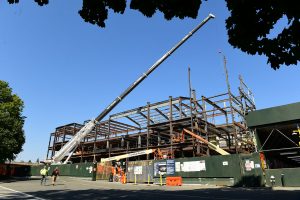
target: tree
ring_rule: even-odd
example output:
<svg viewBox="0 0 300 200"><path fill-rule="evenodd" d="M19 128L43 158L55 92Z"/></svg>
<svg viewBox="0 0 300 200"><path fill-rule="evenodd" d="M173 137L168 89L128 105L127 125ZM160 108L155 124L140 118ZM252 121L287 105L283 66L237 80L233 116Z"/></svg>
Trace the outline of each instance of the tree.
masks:
<svg viewBox="0 0 300 200"><path fill-rule="evenodd" d="M278 69L282 64L289 65L296 65L300 58L300 8L297 1L267 0L262 1L260 0L234 0L236 1L227 0L227 6L232 15L226 20L226 27L228 31L229 39L229 43L234 47L238 48L247 53L253 55L257 54L261 55L263 54L268 57L268 61L273 69ZM287 26L276 37L272 38L269 37L270 32L279 20L284 17L287 17L288 22Z"/></svg>
<svg viewBox="0 0 300 200"><path fill-rule="evenodd" d="M273 69L278 69L282 65L296 65L300 59L300 23L299 19L300 15L300 8L297 1L269 0L226 0L228 9L232 15L226 21L226 27L228 31L229 42L232 46L241 50L251 55L259 54L264 55L268 58L268 62ZM196 18L202 1L200 0L130 0L130 8L137 10L147 17L152 17L156 10L164 13L165 19L170 20L175 17L182 19L186 17ZM82 9L78 12L84 21L101 27L105 27L105 21L108 16L108 9L112 9L114 12L123 14L125 10L127 2L126 0L83 0ZM284 17L288 18L288 24L275 38L270 38L269 34L279 20ZM34 0L41 6L48 4L49 0ZM9 3L18 3L20 0L8 0Z"/></svg>
<svg viewBox="0 0 300 200"><path fill-rule="evenodd" d="M4 162L7 160L11 160L15 159L16 155L22 151L22 147L25 141L25 138L23 128L25 118L22 114L23 108L23 102L16 94L12 94L12 90L9 86L7 82L0 80L0 163Z"/></svg>

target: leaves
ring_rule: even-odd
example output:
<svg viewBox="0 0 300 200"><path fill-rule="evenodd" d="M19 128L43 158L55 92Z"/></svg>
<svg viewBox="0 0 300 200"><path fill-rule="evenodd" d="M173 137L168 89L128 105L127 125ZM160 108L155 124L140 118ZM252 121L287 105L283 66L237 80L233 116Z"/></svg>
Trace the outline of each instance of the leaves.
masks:
<svg viewBox="0 0 300 200"><path fill-rule="evenodd" d="M8 3L11 4L19 3L19 0L8 0Z"/></svg>
<svg viewBox="0 0 300 200"><path fill-rule="evenodd" d="M170 20L175 17L182 19L186 17L196 18L201 4L201 0L132 0L131 3L130 8L133 9L138 10L146 16L151 18L156 11L157 10L161 11L164 15L165 19Z"/></svg>
<svg viewBox="0 0 300 200"><path fill-rule="evenodd" d="M199 7L200 9L201 0L132 0L130 6L131 9L134 9L139 11L148 17L152 17L154 13L158 10L164 13L164 17L168 20L172 19L174 17L178 17L182 19L186 17L197 18ZM105 21L108 17L108 9L112 9L114 12L123 14L125 10L126 6L126 0L83 0L83 4L82 8L79 12L80 16L87 22L92 23L90 24L95 24L101 27L105 27Z"/></svg>
<svg viewBox="0 0 300 200"><path fill-rule="evenodd" d="M226 0L228 9L231 14L226 21L226 27L228 31L229 42L233 47L238 48L251 55L265 55L268 59L268 61L273 69L278 69L282 65L296 65L300 59L300 35L299 31L300 15L300 8L297 1L269 0ZM203 0L131 0L130 4L130 8L138 11L147 17L152 17L158 10L164 14L165 19L170 20L176 17L183 19L186 17L197 18L199 8ZM108 12L110 8L116 13L124 13L127 4L127 0L82 0L82 8L78 12L84 21L101 27L105 27L105 22L108 17ZM276 24L282 17L288 18L288 25L274 38L268 37ZM48 4L49 0L35 0L36 3L41 6ZM11 4L19 3L19 0L7 0Z"/></svg>
<svg viewBox="0 0 300 200"><path fill-rule="evenodd" d="M38 5L42 6L47 4L50 2L47 0L34 0Z"/></svg>
<svg viewBox="0 0 300 200"><path fill-rule="evenodd" d="M94 0L83 0L83 4L82 8L79 12L80 16L84 19L85 22L88 22L92 24L96 24L101 27L105 27L105 25L104 21L107 19L108 11L106 3L106 1Z"/></svg>
<svg viewBox="0 0 300 200"><path fill-rule="evenodd" d="M8 159L13 160L17 154L22 151L22 147L25 142L25 138L23 128L24 122L24 118L22 115L23 107L23 101L16 95L11 93L12 91L7 82L0 81L0 163Z"/></svg>
<svg viewBox="0 0 300 200"><path fill-rule="evenodd" d="M148 17L152 17L153 15L156 11L157 7L156 0L132 0L130 6L131 9L134 9L140 11L144 16Z"/></svg>
<svg viewBox="0 0 300 200"><path fill-rule="evenodd" d="M170 20L176 17L183 19L186 17L194 18L195 19L198 15L198 11L202 2L201 0L132 0L130 4L130 8L139 11L143 14L148 17L152 17L157 10L165 14L164 15L165 19ZM108 17L108 10L111 9L116 13L123 14L125 10L127 1L125 0L82 0L82 8L78 12L84 21L93 24L97 25L100 27L105 27L105 22ZM38 5L43 6L48 4L50 0L34 0ZM20 0L7 0L11 4L18 3Z"/></svg>
<svg viewBox="0 0 300 200"><path fill-rule="evenodd" d="M257 54L268 56L268 61L273 69L278 69L282 65L295 65L300 59L299 51L300 53L300 26L299 22L300 12L300 8L296 1L292 1L268 0L264 1L256 0L249 1L241 0L232 1L226 0L228 9L231 13L230 17L226 20L226 27L228 31L229 43L234 47L238 48L247 53L253 55ZM271 32L275 25L283 16L286 16L288 20L288 24L286 28L274 38L269 38L268 35Z"/></svg>

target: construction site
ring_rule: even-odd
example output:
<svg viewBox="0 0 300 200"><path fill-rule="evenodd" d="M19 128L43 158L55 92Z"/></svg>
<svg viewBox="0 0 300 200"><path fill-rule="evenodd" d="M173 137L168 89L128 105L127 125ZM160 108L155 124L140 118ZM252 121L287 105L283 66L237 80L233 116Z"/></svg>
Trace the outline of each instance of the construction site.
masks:
<svg viewBox="0 0 300 200"><path fill-rule="evenodd" d="M189 157L196 157L225 154L218 149L220 149L230 154L241 153L251 153L255 151L254 139L254 135L248 128L245 119L245 115L249 112L255 110L255 106L253 94L244 82L240 76L240 84L235 95L229 89L224 93L209 97L202 96L198 99L195 90L191 90L191 97L171 97L164 101L153 103L147 103L146 105L119 113L110 115L108 120L99 122L95 127L80 143L70 158L71 163L86 162L100 162L102 158L106 158L135 152L148 149L157 149L154 153L130 158L130 160L169 159ZM46 158L50 159L85 125L83 124L71 123L56 128L54 132L50 134L49 144Z"/></svg>
<svg viewBox="0 0 300 200"><path fill-rule="evenodd" d="M91 163L89 173L93 172L93 179L103 179L125 183L130 182L158 182L162 184L164 175L167 185L181 185L184 177L185 183L189 181L194 182L200 176L192 174L207 171L207 176L216 176L211 171L222 158L213 156L231 156L229 160L223 161L223 166L227 167L230 159L236 165L240 154L250 155L257 151L254 133L247 126L246 115L256 110L254 95L245 83L241 75L239 77L239 87L232 92L229 80L225 55L223 59L227 91L209 97L201 94L197 94L195 89L191 87L190 70L188 70L189 96L171 97L162 101L152 103L148 102L142 106L118 113L110 114L113 109L163 62L207 22L215 16L210 13L205 19L157 61L94 119L79 123L71 123L56 128L54 132L50 134L45 165L49 162L53 165L74 164L70 166L64 165L60 166L69 172L76 165L75 172L81 164ZM217 180L228 185L236 185L240 181L240 174L237 179L233 172L230 176L224 174ZM171 177L181 172L184 174L175 178ZM206 166L213 165L210 169L206 170ZM212 182L208 178L204 181ZM189 174L186 178L184 173Z"/></svg>
<svg viewBox="0 0 300 200"><path fill-rule="evenodd" d="M63 175L69 176L92 177L92 181L101 180L107 180L111 182L132 183L151 183L172 186L178 186L184 184L195 184L237 186L300 186L299 178L294 174L299 174L300 158L300 129L298 123L300 123L300 103L292 104L260 110L256 110L254 95L240 75L238 85L233 88L230 83L226 59L223 54L224 78L227 90L220 94L209 96L197 93L195 88L191 87L190 69L188 70L189 96L170 97L160 102L141 102L142 106L111 114L112 110L163 62L208 21L215 17L211 13L205 19L157 61L110 104L95 118L79 123L70 123L56 128L50 135L47 150L46 160L42 163L49 165L48 170L58 167ZM31 166L30 175L38 175L43 165Z"/></svg>
<svg viewBox="0 0 300 200"><path fill-rule="evenodd" d="M299 37L294 30L300 28L299 14L292 3L272 3L217 1L158 1L124 0L78 1L71 3L40 1L35 0L39 7L46 6L34 16L36 8L28 3L9 12L2 9L6 28L3 32L3 69L5 81L0 80L0 156L0 195L0 199L70 199L74 200L89 199L145 199L162 198L175 200L180 199L237 199L299 199L300 183L300 102L290 102L300 97L297 92L297 71L287 71L281 68L299 64ZM81 21L77 26L71 14L74 10ZM214 25L206 27L215 17L210 11L216 12L218 17ZM195 24L204 13L208 13L204 19ZM202 35L189 41L198 31ZM139 15L146 17L148 21L139 19ZM20 1L8 1L9 4L16 4ZM162 22L160 18L167 19L168 23ZM117 25L108 27L108 22ZM270 72L270 68L281 72Z"/></svg>

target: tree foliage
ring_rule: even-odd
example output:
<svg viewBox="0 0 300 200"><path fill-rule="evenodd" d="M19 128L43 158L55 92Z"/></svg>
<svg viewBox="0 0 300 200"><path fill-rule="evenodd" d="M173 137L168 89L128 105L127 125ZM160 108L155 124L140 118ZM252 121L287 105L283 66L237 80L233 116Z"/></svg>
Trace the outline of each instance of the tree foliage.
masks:
<svg viewBox="0 0 300 200"><path fill-rule="evenodd" d="M300 59L300 20L299 22L300 10L297 1L269 0L226 0L228 9L231 14L226 21L226 27L228 31L229 42L233 47L238 48L244 52L253 55L257 54L264 55L268 58L268 62L273 69L277 69L282 65L295 65ZM130 0L130 8L138 11L147 17L152 17L155 12L160 10L164 15L165 19L170 20L176 17L182 19L186 17L196 18L202 2L201 0ZM105 21L108 17L108 10L111 9L115 12L123 14L127 5L127 0L82 0L82 7L79 13L83 20L89 23L94 24L100 27L105 27ZM287 17L288 21L287 26L275 37L270 38L269 35L276 24L282 17ZM48 4L49 0L34 0L41 6ZM8 0L9 3L18 3L20 0Z"/></svg>
<svg viewBox="0 0 300 200"><path fill-rule="evenodd" d="M263 54L268 57L268 61L273 69L278 69L283 64L287 65L296 64L300 59L300 8L297 1L267 0L262 1L260 0L253 0L249 1L245 0L237 0L235 1L227 0L227 6L232 15L226 20L226 27L228 31L229 39L229 43L233 46L238 48L247 53L252 55L257 54L261 55ZM288 24L276 37L272 38L268 37L270 33L278 21L285 16L288 20Z"/></svg>
<svg viewBox="0 0 300 200"><path fill-rule="evenodd" d="M171 20L174 16L182 19L186 17L196 18L201 4L201 0L130 0L130 8L139 11L143 14L148 17L152 17L155 12L158 11L162 12L167 20ZM108 17L108 10L110 9L117 13L123 14L127 5L127 0L82 0L82 8L78 12L84 21L97 25L100 27L105 27L105 21ZM49 3L49 0L34 0L38 5L43 6ZM8 0L9 4L19 3L19 0Z"/></svg>
<svg viewBox="0 0 300 200"><path fill-rule="evenodd" d="M196 18L198 13L199 8L202 0L132 0L130 4L130 8L134 9L139 11L148 17L152 17L154 13L158 10L164 13L165 18L169 20L175 17L179 17L181 20L185 17L189 17ZM123 14L125 10L126 6L126 0L83 0L82 8L79 12L80 16L87 22L92 24L96 24L101 27L105 27L105 21L108 16L108 9L112 9L115 13L119 13Z"/></svg>
<svg viewBox="0 0 300 200"><path fill-rule="evenodd" d="M23 102L16 94L12 94L12 90L9 86L8 83L0 80L0 163L9 160L13 160L16 156L16 155L22 151L22 147L25 141L24 130L23 132L24 118L26 118L22 116L23 107Z"/></svg>

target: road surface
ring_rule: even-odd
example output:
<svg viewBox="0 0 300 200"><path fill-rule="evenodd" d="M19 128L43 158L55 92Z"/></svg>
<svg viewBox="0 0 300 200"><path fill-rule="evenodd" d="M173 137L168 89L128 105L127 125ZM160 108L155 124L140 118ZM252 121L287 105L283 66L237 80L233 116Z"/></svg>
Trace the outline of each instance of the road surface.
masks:
<svg viewBox="0 0 300 200"><path fill-rule="evenodd" d="M300 188L244 188L217 187L210 187L198 185L188 185L172 187L154 185L140 184L136 185L132 184L128 184L112 183L104 181L92 181L88 179L69 177L59 177L57 184L58 185L52 186L49 179L46 185L40 185L40 181L38 178L34 179L22 179L0 180L0 199L23 199L30 200L36 199L40 200L49 199L54 199L65 200L69 199L76 200L83 199L90 200L94 199L105 200L111 200L115 199L126 200L128 199L133 200L162 200L166 199L179 200L188 200L192 199L203 200L283 200L300 200Z"/></svg>

